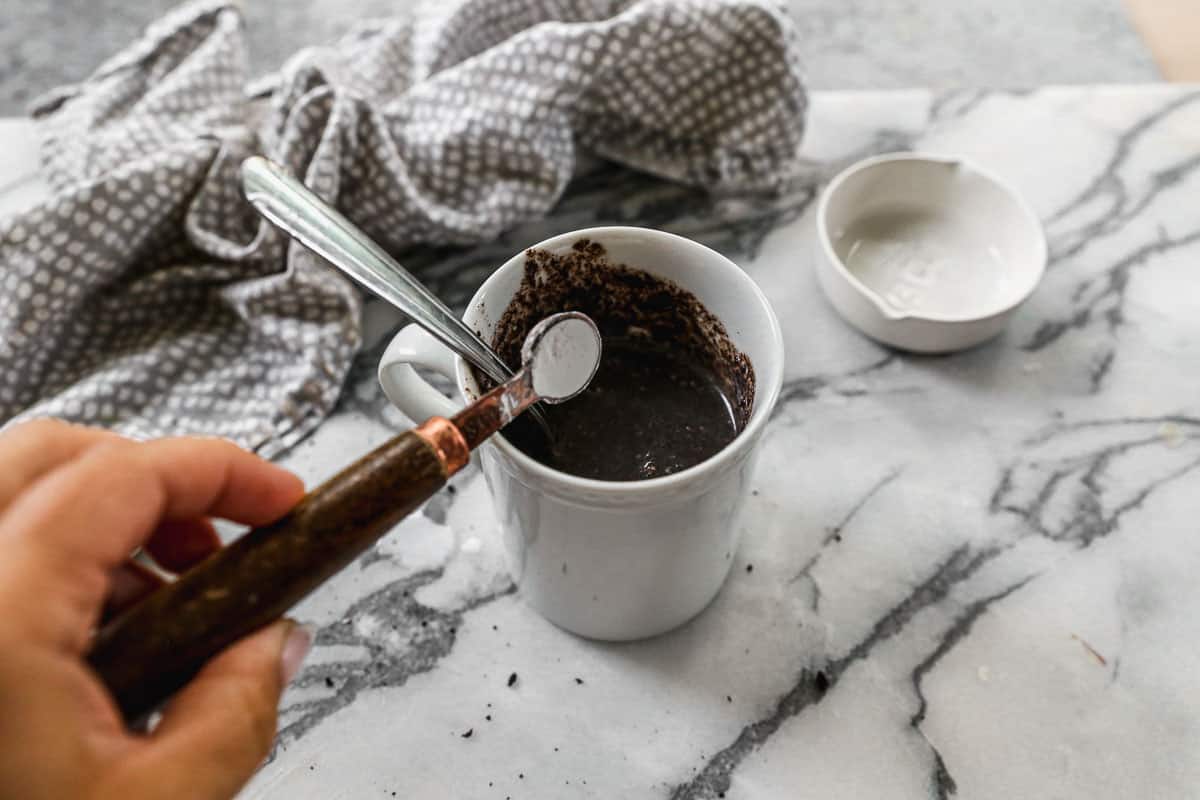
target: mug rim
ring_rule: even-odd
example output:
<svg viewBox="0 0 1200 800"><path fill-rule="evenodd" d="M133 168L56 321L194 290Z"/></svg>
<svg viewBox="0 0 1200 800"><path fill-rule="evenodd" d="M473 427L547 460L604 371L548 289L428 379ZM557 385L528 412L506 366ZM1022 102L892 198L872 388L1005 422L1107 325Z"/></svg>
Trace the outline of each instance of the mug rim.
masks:
<svg viewBox="0 0 1200 800"><path fill-rule="evenodd" d="M720 470L742 450L755 440L767 423L782 388L784 361L783 335L778 319L766 295L754 280L740 267L727 257L706 245L683 236L651 228L632 226L595 226L561 233L521 249L488 276L469 301L464 317L484 300L499 276L523 261L528 250L559 245L563 240L591 236L603 244L601 237L607 234L626 233L662 239L674 244L700 248L715 256L720 269L733 272L735 280L745 280L765 314L771 347L779 354L778 363L770 375L760 375L756 366L755 408L745 426L728 444L704 460L681 471L660 477L628 481L603 480L578 476L548 466L527 455L501 435L488 440L524 472L539 480L567 485L581 491L597 493L649 494L677 488L707 473ZM466 399L465 379L467 364L461 356L455 355L455 385L461 396Z"/></svg>

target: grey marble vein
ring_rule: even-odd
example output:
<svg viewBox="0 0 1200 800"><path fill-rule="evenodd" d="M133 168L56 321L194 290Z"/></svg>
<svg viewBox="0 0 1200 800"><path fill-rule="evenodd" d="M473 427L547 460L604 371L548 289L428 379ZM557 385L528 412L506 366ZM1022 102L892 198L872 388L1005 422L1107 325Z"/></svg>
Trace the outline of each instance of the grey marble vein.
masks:
<svg viewBox="0 0 1200 800"><path fill-rule="evenodd" d="M851 521L877 493L900 476L904 467L897 467L892 469L873 484L847 511L837 523L825 529L825 535L814 553L789 581L789 585L802 580L808 580L812 593L811 607L814 612L819 612L821 593L820 584L811 574L814 567L820 559L826 548L832 544L841 542L843 532Z"/></svg>
<svg viewBox="0 0 1200 800"><path fill-rule="evenodd" d="M864 391L858 388L846 388L838 385L845 379L858 379L884 369L895 363L896 355L888 353L863 366L832 374L809 375L789 379L784 382L780 395L780 402L773 414L777 416L790 409L793 402L816 399L823 390L830 389L835 393L844 397L860 396Z"/></svg>
<svg viewBox="0 0 1200 800"><path fill-rule="evenodd" d="M327 688L323 696L283 704L280 709L281 721L276 741L276 752L303 736L323 719L354 702L363 691L404 685L412 676L432 670L454 647L457 631L465 614L515 591L512 584L473 598L459 608L445 610L422 604L414 597L419 590L442 577L443 569L430 569L388 584L354 602L338 622L319 628L314 640L315 653L323 648L336 646L361 650L361 657L350 661L324 661L319 665L306 667L293 682L290 691ZM371 618L372 634L365 634L355 626L364 615ZM381 632L393 636L397 641L394 645Z"/></svg>
<svg viewBox="0 0 1200 800"><path fill-rule="evenodd" d="M1136 144L1157 124L1178 110L1184 108L1200 99L1200 92L1187 92L1169 101L1127 127L1115 137L1113 152L1109 160L1084 189L1064 206L1050 215L1046 222L1053 224L1103 193L1115 194L1114 208L1121 210L1127 200L1124 187L1117 174L1120 169L1128 160ZM1093 235L1102 229L1090 228L1087 232Z"/></svg>
<svg viewBox="0 0 1200 800"><path fill-rule="evenodd" d="M802 670L792 688L778 699L770 714L744 727L734 741L711 758L695 778L674 788L670 795L671 800L707 800L725 796L730 786L730 775L750 752L760 747L790 718L798 715L836 689L839 681L848 668L870 655L874 648L899 633L914 616L930 606L941 601L958 584L968 579L1002 551L997 547L974 553L966 545L956 549L940 563L895 606L875 622L867 636L852 647L849 652L829 662L816 671Z"/></svg>
<svg viewBox="0 0 1200 800"><path fill-rule="evenodd" d="M1085 328L1100 318L1112 334L1125 320L1123 309L1131 270L1146 265L1153 257L1186 247L1200 241L1200 227L1179 236L1172 236L1164 229L1160 228L1155 239L1138 246L1104 269L1099 277L1087 277L1077 285L1068 317L1043 321L1024 348L1029 351L1038 351L1054 343L1069 330Z"/></svg>
<svg viewBox="0 0 1200 800"><path fill-rule="evenodd" d="M970 603L944 633L933 650L913 669L910 678L914 692L918 700L918 706L910 720L910 725L919 731L927 713L928 701L922 688L923 679L951 649L969 634L976 621L992 606L1025 586L1034 576L1030 576L1019 580L995 593ZM933 765L931 783L934 796L941 800L957 793L957 786L942 755L934 745L926 739L933 756Z"/></svg>
<svg viewBox="0 0 1200 800"><path fill-rule="evenodd" d="M1095 420L1063 425L1033 440L1019 462L1005 470L990 502L992 511L1016 514L1041 536L1086 547L1117 529L1123 516L1141 507L1154 491L1200 468L1200 419L1173 415L1160 417ZM1119 491L1112 491L1106 477L1125 461L1141 456L1148 450L1166 454L1150 468L1137 470L1133 479L1124 483ZM1081 442L1078 433L1099 434L1099 442L1090 436Z"/></svg>

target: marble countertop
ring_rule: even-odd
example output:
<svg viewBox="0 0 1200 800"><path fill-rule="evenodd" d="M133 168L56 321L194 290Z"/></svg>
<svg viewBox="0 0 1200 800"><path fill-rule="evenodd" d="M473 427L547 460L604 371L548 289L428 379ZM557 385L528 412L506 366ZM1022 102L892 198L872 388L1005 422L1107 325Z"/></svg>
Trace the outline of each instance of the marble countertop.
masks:
<svg viewBox="0 0 1200 800"><path fill-rule="evenodd" d="M1146 86L1000 91L817 93L805 147L808 175L787 196L768 204L715 200L605 169L583 179L550 220L513 231L491 246L412 261L449 301L461 304L493 265L549 233L599 223L634 222L677 231L719 247L744 266L770 297L783 324L788 362L784 394L767 434L734 571L712 607L683 628L654 640L617 646L583 640L558 630L523 605L506 572L484 481L471 469L296 610L319 628L314 652L284 699L277 750L244 793L246 798L930 798L1184 798L1200 793L1200 649L1194 627L1200 597L1200 228L1200 87ZM814 186L865 154L910 147L970 156L1016 185L1044 220L1052 252L1047 277L1001 338L967 353L915 358L885 350L844 325L820 295L811 265ZM373 366L398 317L373 302L368 308L368 342L335 415L282 460L312 482L409 424L380 397ZM19 150L21 129L0 127L0 134ZM36 193L27 181L0 208Z"/></svg>

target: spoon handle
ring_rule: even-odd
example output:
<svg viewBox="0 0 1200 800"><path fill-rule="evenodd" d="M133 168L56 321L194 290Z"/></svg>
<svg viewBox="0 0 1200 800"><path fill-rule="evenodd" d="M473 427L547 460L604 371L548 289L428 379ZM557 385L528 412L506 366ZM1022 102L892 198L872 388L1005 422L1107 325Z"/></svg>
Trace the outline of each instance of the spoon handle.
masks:
<svg viewBox="0 0 1200 800"><path fill-rule="evenodd" d="M477 366L495 381L502 383L512 377L513 371L464 323L435 295L377 244L351 222L274 163L259 155L244 160L241 170L243 189L248 200L261 214L309 248L414 319L439 341Z"/></svg>
<svg viewBox="0 0 1200 800"><path fill-rule="evenodd" d="M108 689L127 721L139 720L189 681L211 657L242 637L276 619L344 567L445 484L447 478L468 462L469 452L461 434L446 419L432 418L420 427L400 434L311 491L291 512L273 524L254 529L157 590L99 630L87 659Z"/></svg>

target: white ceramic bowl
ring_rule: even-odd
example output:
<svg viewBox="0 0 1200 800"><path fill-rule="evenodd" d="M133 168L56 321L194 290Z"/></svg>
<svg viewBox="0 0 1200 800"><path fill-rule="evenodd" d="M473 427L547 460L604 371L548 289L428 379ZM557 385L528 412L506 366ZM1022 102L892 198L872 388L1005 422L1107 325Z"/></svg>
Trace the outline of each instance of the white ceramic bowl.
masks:
<svg viewBox="0 0 1200 800"><path fill-rule="evenodd" d="M817 271L822 289L841 315L865 334L890 346L917 352L949 352L974 346L998 334L1019 305L1029 297L1044 274L1047 246L1039 220L1019 195L996 177L960 159L910 153L897 153L868 158L844 170L825 188L817 207Z"/></svg>

